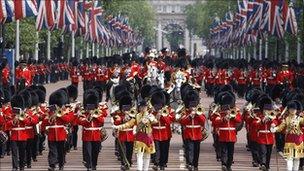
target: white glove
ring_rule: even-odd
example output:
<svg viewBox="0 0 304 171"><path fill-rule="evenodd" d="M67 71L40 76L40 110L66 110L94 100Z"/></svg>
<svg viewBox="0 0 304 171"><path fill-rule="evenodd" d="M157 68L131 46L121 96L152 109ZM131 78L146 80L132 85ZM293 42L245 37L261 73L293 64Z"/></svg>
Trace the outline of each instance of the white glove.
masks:
<svg viewBox="0 0 304 171"><path fill-rule="evenodd" d="M271 126L270 131L273 133L277 132L277 127L272 127Z"/></svg>

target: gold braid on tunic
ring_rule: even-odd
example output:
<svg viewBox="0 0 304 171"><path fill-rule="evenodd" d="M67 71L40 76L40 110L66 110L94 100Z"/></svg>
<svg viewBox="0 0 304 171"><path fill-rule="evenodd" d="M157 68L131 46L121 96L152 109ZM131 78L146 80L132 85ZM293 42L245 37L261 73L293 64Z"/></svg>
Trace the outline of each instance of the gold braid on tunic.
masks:
<svg viewBox="0 0 304 171"><path fill-rule="evenodd" d="M304 125L304 118L299 116L292 116L288 115L285 119L284 118L281 124L276 127L276 132L282 132L285 128L285 137L289 134L297 136L303 136L303 132L302 131L301 126ZM287 158L303 158L304 156L304 145L302 141L300 144L296 144L295 142L286 142L284 148L284 156Z"/></svg>
<svg viewBox="0 0 304 171"><path fill-rule="evenodd" d="M153 114L150 114L147 112L143 113L137 113L136 116L127 122L123 124L119 125L118 130L122 130L127 128L131 128L136 125L136 133L140 133L138 132L144 133L150 136L152 136L152 124L158 123L157 119L155 118ZM135 140L134 145L134 151L137 152L142 152L151 154L155 153L155 147L154 142L149 146L146 144L140 141ZM145 124L141 121L144 119L148 119L148 122Z"/></svg>

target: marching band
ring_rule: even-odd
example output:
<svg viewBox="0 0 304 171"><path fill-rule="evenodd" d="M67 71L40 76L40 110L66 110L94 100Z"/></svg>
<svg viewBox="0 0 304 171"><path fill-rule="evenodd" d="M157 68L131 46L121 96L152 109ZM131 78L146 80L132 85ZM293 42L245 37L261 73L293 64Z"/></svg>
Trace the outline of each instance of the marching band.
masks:
<svg viewBox="0 0 304 171"><path fill-rule="evenodd" d="M49 72L42 72L44 68L40 61L42 71L36 75L29 71L34 62L22 63L16 68L17 87L9 87L8 67L6 62L1 66L2 74L2 87L0 93L0 155L1 159L6 154L12 156L12 170L24 170L31 167L45 148L44 142L47 141L48 153L48 170L52 171L56 169L63 170L66 162L66 156L72 147L77 150L78 128L82 133L82 151L84 167L88 170L97 170L98 157L102 152L102 142L106 140L110 128L115 139L115 154L121 163L121 170L129 170L134 164L132 158L135 152L137 170L148 170L151 164L152 170L165 170L169 159L171 138L174 133L181 134L185 156L186 168L190 171L199 170L200 145L211 133L214 141L213 145L216 155L216 160L220 162L222 171L232 171L234 160L234 149L237 138L238 131L245 128L247 139L247 146L252 158L252 167L257 167L263 171L270 170L272 150L275 145L277 151L287 160L287 171L297 171L304 168L304 129L303 106L304 102L303 81L304 76L303 65L292 62L281 64L267 60L261 61L253 60L249 62L242 59L215 59L208 57L191 60L186 54L185 49L181 49L176 53L171 54L166 50L161 51L166 53L157 54L147 49L143 56L139 57L132 53L104 58L98 58L85 59L80 62L75 59L71 60L69 65L62 63L59 77L70 75L71 85L58 89L51 93L47 102L46 89L42 84L47 82L48 76L55 77ZM213 97L215 101L208 107L202 106L202 94L205 89L207 97ZM84 90L82 103L77 101L80 78L82 78ZM237 97L246 99L247 103L243 106L239 106L236 102ZM106 129L105 124L107 118L111 119L112 127ZM57 73L56 68L53 73Z"/></svg>

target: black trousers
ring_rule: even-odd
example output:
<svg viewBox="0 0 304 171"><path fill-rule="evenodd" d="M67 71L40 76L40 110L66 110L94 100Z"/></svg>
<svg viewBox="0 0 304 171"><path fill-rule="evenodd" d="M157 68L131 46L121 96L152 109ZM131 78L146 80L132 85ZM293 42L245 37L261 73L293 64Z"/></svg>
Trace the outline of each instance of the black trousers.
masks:
<svg viewBox="0 0 304 171"><path fill-rule="evenodd" d="M85 167L88 168L96 168L98 159L98 157L100 150L101 146L101 142L97 141L85 141L87 142L83 142L83 156L85 163Z"/></svg>
<svg viewBox="0 0 304 171"><path fill-rule="evenodd" d="M122 144L122 149L119 149L120 153L121 158L122 157L121 163L122 165L126 165L128 164L124 162L123 156L123 152L120 150L124 150L124 152L126 156L126 158L128 162L131 166L132 162L132 160L133 148L134 142L121 142Z"/></svg>
<svg viewBox="0 0 304 171"><path fill-rule="evenodd" d="M75 148L77 148L78 134L78 129L79 129L78 125L74 125L72 131L72 146Z"/></svg>
<svg viewBox="0 0 304 171"><path fill-rule="evenodd" d="M13 168L24 168L25 164L26 150L25 151L26 147L26 141L11 141L12 158L12 162Z"/></svg>
<svg viewBox="0 0 304 171"><path fill-rule="evenodd" d="M28 139L26 145L26 163L27 165L31 165L31 163L32 159L36 159L37 153L36 154L37 149L36 142L35 144L35 140L34 138L32 139Z"/></svg>
<svg viewBox="0 0 304 171"><path fill-rule="evenodd" d="M261 164L266 166L267 169L269 169L270 162L272 150L273 145L271 144L272 145L259 144L259 154L261 162Z"/></svg>
<svg viewBox="0 0 304 171"><path fill-rule="evenodd" d="M230 168L233 162L234 148L234 144L236 143L232 142L220 142L221 150L221 159L222 165L224 165L229 168Z"/></svg>
<svg viewBox="0 0 304 171"><path fill-rule="evenodd" d="M262 164L261 163L259 155L259 144L257 142L253 141L249 141L249 146L251 153L253 161L251 161L258 164Z"/></svg>
<svg viewBox="0 0 304 171"><path fill-rule="evenodd" d="M65 141L48 141L49 150L48 159L49 166L54 168L58 162L60 168L64 166L64 149Z"/></svg>
<svg viewBox="0 0 304 171"><path fill-rule="evenodd" d="M221 159L221 146L220 146L218 134L214 133L211 135L213 135L213 139L214 141L213 146L215 150L216 154L216 159Z"/></svg>
<svg viewBox="0 0 304 171"><path fill-rule="evenodd" d="M188 164L195 167L198 167L199 156L200 152L200 142L202 141L198 140L196 141L190 140L185 140L186 144L185 142L186 148L187 150L185 151L186 153L187 158L189 163Z"/></svg>
<svg viewBox="0 0 304 171"><path fill-rule="evenodd" d="M155 164L162 167L165 167L168 161L169 154L170 140L165 140L167 141L155 141L155 146L156 150L155 157L155 162L156 162Z"/></svg>
<svg viewBox="0 0 304 171"><path fill-rule="evenodd" d="M285 134L278 132L279 133L275 133L276 144L277 150L278 151L279 151L283 152L285 144Z"/></svg>
<svg viewBox="0 0 304 171"><path fill-rule="evenodd" d="M46 137L44 133L42 133L38 135L38 140L39 138L38 143L38 150L40 154L41 154L44 149L44 144Z"/></svg>

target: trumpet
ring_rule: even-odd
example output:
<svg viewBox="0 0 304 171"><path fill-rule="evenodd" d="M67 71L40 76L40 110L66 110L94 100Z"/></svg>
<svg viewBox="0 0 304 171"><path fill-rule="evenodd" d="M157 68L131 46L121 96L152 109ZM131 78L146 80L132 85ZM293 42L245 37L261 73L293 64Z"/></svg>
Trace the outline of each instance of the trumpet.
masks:
<svg viewBox="0 0 304 171"><path fill-rule="evenodd" d="M220 105L216 104L214 107L213 105L213 109L210 115L211 116L215 114L219 111L220 107Z"/></svg>
<svg viewBox="0 0 304 171"><path fill-rule="evenodd" d="M135 117L137 113L137 111L135 107L133 107L128 111L126 112L130 117L135 118Z"/></svg>
<svg viewBox="0 0 304 171"><path fill-rule="evenodd" d="M243 108L247 111L251 111L254 107L254 105L250 102Z"/></svg>
<svg viewBox="0 0 304 171"><path fill-rule="evenodd" d="M24 121L26 117L26 114L23 110L21 113L16 116L18 116L18 120L23 121Z"/></svg>
<svg viewBox="0 0 304 171"><path fill-rule="evenodd" d="M93 110L95 111L91 111L89 116L88 121L90 122L95 118L97 118L101 116L102 115L101 111L100 113L98 109Z"/></svg>
<svg viewBox="0 0 304 171"><path fill-rule="evenodd" d="M235 118L237 114L237 110L238 109L234 108L230 110L229 114L229 118Z"/></svg>
<svg viewBox="0 0 304 171"><path fill-rule="evenodd" d="M169 108L166 106L162 108L160 114L165 117L169 115L170 111L169 113Z"/></svg>
<svg viewBox="0 0 304 171"><path fill-rule="evenodd" d="M269 111L271 112L265 112L265 117L269 118L271 120L275 119L277 115L277 113L273 110Z"/></svg>
<svg viewBox="0 0 304 171"><path fill-rule="evenodd" d="M204 108L200 105L198 105L195 110L195 111L197 115L202 115L204 111Z"/></svg>

